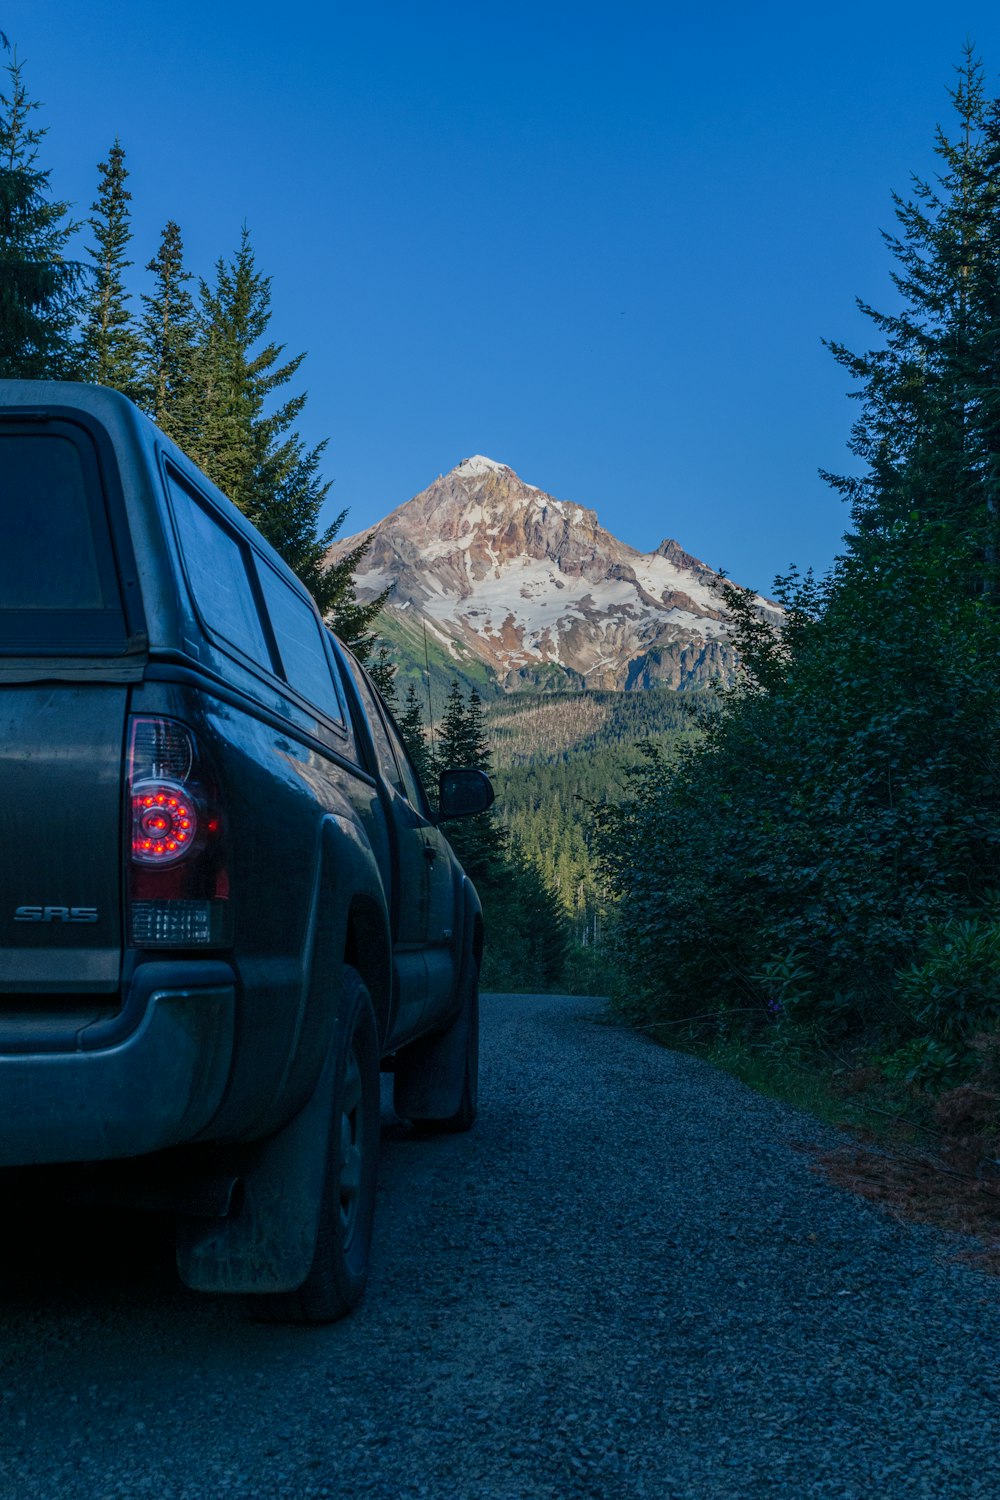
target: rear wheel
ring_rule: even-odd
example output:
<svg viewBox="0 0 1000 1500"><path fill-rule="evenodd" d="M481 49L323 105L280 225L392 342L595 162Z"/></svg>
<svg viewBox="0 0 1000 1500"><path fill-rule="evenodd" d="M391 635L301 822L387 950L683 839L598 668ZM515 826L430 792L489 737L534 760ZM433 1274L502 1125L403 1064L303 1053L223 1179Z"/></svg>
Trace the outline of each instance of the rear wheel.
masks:
<svg viewBox="0 0 1000 1500"><path fill-rule="evenodd" d="M360 1301L367 1281L374 1212L380 1128L379 1036L370 996L358 972L344 968L331 1126L324 1172L323 1193L314 1259L305 1281L295 1292L256 1296L248 1299L251 1315L266 1321L328 1323L340 1318Z"/></svg>

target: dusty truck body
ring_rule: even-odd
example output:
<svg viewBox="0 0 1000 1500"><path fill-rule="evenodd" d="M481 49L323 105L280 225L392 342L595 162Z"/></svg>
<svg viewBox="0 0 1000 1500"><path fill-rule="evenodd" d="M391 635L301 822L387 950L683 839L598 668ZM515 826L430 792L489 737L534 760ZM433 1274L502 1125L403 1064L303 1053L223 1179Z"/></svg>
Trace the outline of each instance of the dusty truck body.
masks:
<svg viewBox="0 0 1000 1500"><path fill-rule="evenodd" d="M398 1112L449 1129L466 1129L475 1114L481 913L478 898L437 825L443 817L482 810L493 796L479 772L443 776L440 807L432 811L386 709L360 667L324 627L307 592L252 526L136 408L115 393L75 383L0 382L0 1167L80 1166L77 1179L177 1211L179 1273L192 1288L249 1293L261 1315L321 1321L340 1315L360 1297L367 1268L377 1155L379 1066L394 1070Z"/></svg>

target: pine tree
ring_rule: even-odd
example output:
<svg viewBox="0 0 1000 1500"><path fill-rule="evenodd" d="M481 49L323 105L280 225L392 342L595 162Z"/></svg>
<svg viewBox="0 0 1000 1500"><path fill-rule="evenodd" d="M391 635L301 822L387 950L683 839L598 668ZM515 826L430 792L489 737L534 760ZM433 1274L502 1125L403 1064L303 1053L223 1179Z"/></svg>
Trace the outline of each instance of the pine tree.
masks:
<svg viewBox="0 0 1000 1500"><path fill-rule="evenodd" d="M859 303L882 337L878 348L857 356L835 341L831 351L859 384L863 413L853 430L850 448L866 465L860 476L826 476L850 502L858 535L849 542L868 567L867 537L880 549L894 530L902 540L938 527L946 545L963 537L970 547L969 566L983 584L984 560L995 555L1000 467L1000 345L995 334L1000 307L1000 105L985 100L982 66L968 45L950 96L958 119L954 137L938 129L935 149L943 167L933 184L914 178L912 198L894 197L898 231L884 237L898 264L892 278L903 302L898 312L886 314Z"/></svg>
<svg viewBox="0 0 1000 1500"><path fill-rule="evenodd" d="M476 769L491 774L491 759L480 695L475 688L471 689L468 704L464 701L458 679L452 681L437 742L437 770L456 769ZM484 812L455 823L448 835L462 863L478 887L494 883L506 884L515 874L506 861L510 837L500 823L495 806Z"/></svg>
<svg viewBox="0 0 1000 1500"><path fill-rule="evenodd" d="M486 726L483 701L474 685L470 690L465 720L465 764L471 767L482 771L489 776L493 776L493 760Z"/></svg>
<svg viewBox="0 0 1000 1500"><path fill-rule="evenodd" d="M368 644L367 635L362 642L360 659L365 661L368 671L384 699L394 714L398 708L398 697L396 679L398 669L386 642L374 637L374 654ZM371 603L361 606L355 598L352 608L368 610L372 607ZM380 611L385 597L384 593L376 602ZM352 649L358 654L357 642ZM342 633L343 625L338 627L338 633Z"/></svg>
<svg viewBox="0 0 1000 1500"><path fill-rule="evenodd" d="M443 719L439 729L436 747L438 770L468 767L467 753L469 744L466 707L457 678L453 679L446 699Z"/></svg>
<svg viewBox="0 0 1000 1500"><path fill-rule="evenodd" d="M93 217L88 221L97 244L87 250L95 264L95 272L88 298L88 311L84 329L85 371L89 381L121 391L134 401L141 397L138 367L139 343L128 306L130 298L125 286L125 272L132 263L127 257L131 236L128 205L132 197L125 185L128 176L123 149L117 137L105 160L98 165L100 176L98 196L92 207Z"/></svg>
<svg viewBox="0 0 1000 1500"><path fill-rule="evenodd" d="M432 790L433 778L430 753L424 729L424 720L415 685L411 682L408 687L403 710L398 723L405 745L416 768L421 782L427 791Z"/></svg>
<svg viewBox="0 0 1000 1500"><path fill-rule="evenodd" d="M38 169L38 147L47 131L29 123L39 104L29 98L23 79L23 66L15 54L5 69L9 79L9 92L0 94L0 375L9 378L69 378L78 373L79 354L72 335L82 299L83 267L65 257L65 248L76 227L68 220L69 205L50 197L49 172Z"/></svg>
<svg viewBox="0 0 1000 1500"><path fill-rule="evenodd" d="M188 284L193 278L184 266L183 245L180 227L171 219L163 229L158 251L145 268L154 275L154 292L141 295L145 310L141 328L139 357L142 386L142 403L161 429L197 462L201 457L202 406L199 389L199 325Z"/></svg>
<svg viewBox="0 0 1000 1500"><path fill-rule="evenodd" d="M297 374L305 354L283 359L284 347L268 337L271 314L271 278L258 271L249 233L245 225L234 258L217 260L213 284L201 282L202 350L202 422L198 455L208 475L239 506L309 588L333 628L375 672L381 689L391 691L391 669L373 659L376 643L371 628L386 596L359 605L352 576L368 545L367 539L331 566L325 557L347 514L344 509L326 529L319 530L319 516L331 487L319 471L326 441L309 449L293 427L308 398L303 392L275 405L273 399Z"/></svg>

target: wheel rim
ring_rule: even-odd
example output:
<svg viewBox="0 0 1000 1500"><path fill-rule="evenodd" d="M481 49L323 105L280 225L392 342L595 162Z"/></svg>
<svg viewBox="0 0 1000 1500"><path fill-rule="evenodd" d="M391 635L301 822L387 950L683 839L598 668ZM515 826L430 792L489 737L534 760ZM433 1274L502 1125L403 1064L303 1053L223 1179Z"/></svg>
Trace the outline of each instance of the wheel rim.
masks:
<svg viewBox="0 0 1000 1500"><path fill-rule="evenodd" d="M352 1043L346 1060L341 1107L339 1191L342 1243L349 1243L357 1221L360 1197L363 1150L363 1090L361 1070L355 1047Z"/></svg>

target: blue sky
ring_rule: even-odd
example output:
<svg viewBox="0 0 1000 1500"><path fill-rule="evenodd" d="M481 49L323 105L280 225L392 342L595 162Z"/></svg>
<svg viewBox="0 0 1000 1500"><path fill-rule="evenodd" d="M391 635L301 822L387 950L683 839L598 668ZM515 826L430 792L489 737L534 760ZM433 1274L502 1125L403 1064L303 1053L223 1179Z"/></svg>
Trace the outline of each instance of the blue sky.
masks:
<svg viewBox="0 0 1000 1500"><path fill-rule="evenodd" d="M879 231L891 225L890 191L933 169L932 139L965 38L973 38L1000 93L1000 11L992 4L846 3L809 14L800 4L546 3L302 3L293 7L177 0L168 8L62 0L0 0L0 25L17 45L49 133L43 151L55 190L85 216L96 189L96 166L117 133L126 149L134 201L136 289L168 216L181 223L191 270L205 275L249 223L261 268L274 276L274 332L293 352L308 349L306 435L329 440L330 511L350 506L345 532L361 529L475 451L509 463L529 482L597 510L603 523L630 544L650 550L665 536L760 589L791 561L823 569L837 552L846 513L815 472L844 465L853 404L821 338L862 346L870 337L853 301L890 302L889 263Z"/></svg>

